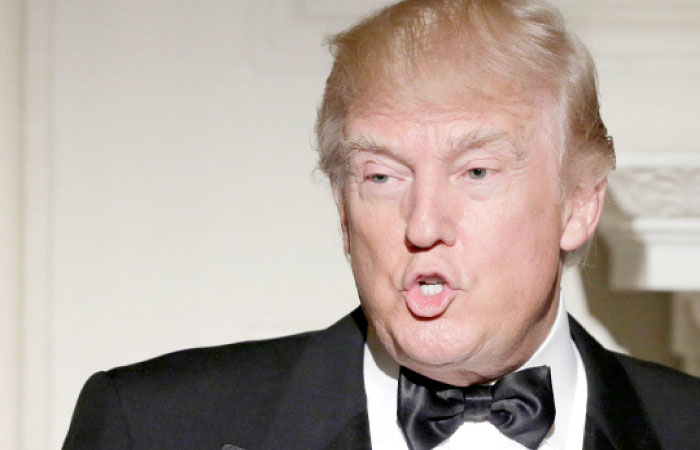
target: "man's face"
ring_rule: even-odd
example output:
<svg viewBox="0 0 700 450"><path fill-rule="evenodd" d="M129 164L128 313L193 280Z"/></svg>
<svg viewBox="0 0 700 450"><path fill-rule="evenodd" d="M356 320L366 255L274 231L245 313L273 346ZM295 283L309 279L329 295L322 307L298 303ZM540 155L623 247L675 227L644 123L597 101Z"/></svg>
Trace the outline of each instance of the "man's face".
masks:
<svg viewBox="0 0 700 450"><path fill-rule="evenodd" d="M560 265L560 242L566 223L560 189L554 120L546 108L479 102L458 111L432 111L395 108L377 109L353 114L346 125L346 143L350 151L349 172L340 203L346 244L363 308L387 350L400 363L433 378L453 384L467 384L500 376L525 362L547 335L556 314Z"/></svg>

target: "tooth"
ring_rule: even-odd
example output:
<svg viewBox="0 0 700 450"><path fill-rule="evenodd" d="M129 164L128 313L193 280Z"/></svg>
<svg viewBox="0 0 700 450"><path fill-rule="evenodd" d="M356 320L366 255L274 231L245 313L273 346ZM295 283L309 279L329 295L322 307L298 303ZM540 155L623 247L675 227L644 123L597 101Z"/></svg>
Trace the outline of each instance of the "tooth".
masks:
<svg viewBox="0 0 700 450"><path fill-rule="evenodd" d="M443 283L421 283L420 286L421 294L425 296L429 296L436 295L442 292L443 288Z"/></svg>

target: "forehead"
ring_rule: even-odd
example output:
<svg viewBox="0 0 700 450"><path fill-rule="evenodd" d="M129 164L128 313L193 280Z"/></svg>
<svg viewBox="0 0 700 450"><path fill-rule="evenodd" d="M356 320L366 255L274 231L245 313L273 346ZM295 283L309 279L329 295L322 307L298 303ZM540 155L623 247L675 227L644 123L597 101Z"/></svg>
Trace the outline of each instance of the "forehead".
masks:
<svg viewBox="0 0 700 450"><path fill-rule="evenodd" d="M409 107L368 105L364 108L356 108L348 117L345 128L343 144L349 150L362 150L379 151L378 147L396 148L401 150L435 148L447 153L465 149L502 146L507 145L521 153L534 145L552 144L556 147L558 129L552 109L543 104L519 101L507 102L491 100L481 100L456 108Z"/></svg>

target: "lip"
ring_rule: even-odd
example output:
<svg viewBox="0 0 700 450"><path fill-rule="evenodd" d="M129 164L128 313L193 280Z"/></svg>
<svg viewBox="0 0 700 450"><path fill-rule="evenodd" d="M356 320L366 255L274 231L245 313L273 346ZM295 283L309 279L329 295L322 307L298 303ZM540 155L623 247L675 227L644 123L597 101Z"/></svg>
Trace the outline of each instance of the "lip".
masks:
<svg viewBox="0 0 700 450"><path fill-rule="evenodd" d="M447 275L445 271L432 269L420 269L409 273L404 282L404 288L402 292L404 300L409 311L416 317L424 319L431 319L441 316L447 309L455 297L457 293L453 279ZM422 280L430 279L432 278L439 278L444 282L442 291L438 294L426 296L422 294L419 285Z"/></svg>

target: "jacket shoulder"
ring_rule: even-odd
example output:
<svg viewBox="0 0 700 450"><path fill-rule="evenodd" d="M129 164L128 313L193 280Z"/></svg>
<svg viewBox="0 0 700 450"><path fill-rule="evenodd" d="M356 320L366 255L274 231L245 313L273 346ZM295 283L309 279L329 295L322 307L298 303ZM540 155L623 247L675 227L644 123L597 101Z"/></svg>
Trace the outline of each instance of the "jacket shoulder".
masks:
<svg viewBox="0 0 700 450"><path fill-rule="evenodd" d="M627 374L650 421L654 425L659 439L665 448L687 448L689 442L700 442L700 379L656 363L641 360L625 355L615 354Z"/></svg>
<svg viewBox="0 0 700 450"><path fill-rule="evenodd" d="M136 381L141 385L148 385L148 381L155 383L177 384L179 382L188 383L201 378L225 378L228 383L234 378L240 382L250 379L256 386L270 379L276 384L280 384L279 375L286 373L295 365L306 349L312 347L340 346L365 341L363 336L366 331L366 321L360 307L345 316L328 328L265 340L249 341L213 347L203 347L177 351L138 363L115 368L106 372L108 376L114 379L121 385L128 386L132 381Z"/></svg>
<svg viewBox="0 0 700 450"><path fill-rule="evenodd" d="M119 367L107 371L105 374L124 387L134 380L141 384L148 382L174 384L181 382L187 383L202 377L223 377L230 380L232 376L241 378L261 372L271 374L291 366L307 344L309 340L322 332L316 331L271 339L242 342L218 346L194 348L176 351L137 363ZM257 382L261 381L258 377Z"/></svg>
<svg viewBox="0 0 700 450"><path fill-rule="evenodd" d="M86 383L79 397L63 450L115 450L221 448L222 442L232 442L244 448L279 448L266 446L265 441L269 428L280 439L302 436L319 445L287 445L286 448L323 448L319 443L329 436L319 435L318 420L327 419L327 409L320 409L316 406L330 404L337 410L347 410L355 416L364 406L361 396L348 396L347 391L360 392L363 386L356 375L361 372L362 352L367 322L359 308L326 329L280 338L179 351L93 375ZM331 437L338 433L334 421L329 428ZM338 383L345 388L337 390Z"/></svg>
<svg viewBox="0 0 700 450"><path fill-rule="evenodd" d="M322 332L310 332L302 334L267 340L242 342L228 345L181 350L138 363L109 370L106 374L112 381L120 397L126 416L136 418L135 423L149 423L148 417L165 417L164 412L170 418L194 417L203 414L226 416L233 420L244 416L249 420L256 405L272 405L285 388L285 374L292 371L310 340Z"/></svg>
<svg viewBox="0 0 700 450"><path fill-rule="evenodd" d="M274 406L286 388L285 375L293 369L299 354L303 352L309 340L321 332L312 332L282 338L184 350L160 356L149 360L96 373L87 381L80 394L63 448L73 450L151 449L220 448L216 441L218 436L228 436L235 442L247 444L249 449L258 447L255 437L269 425L270 416L262 411L265 405Z"/></svg>
<svg viewBox="0 0 700 450"><path fill-rule="evenodd" d="M635 385L649 390L653 393L657 391L659 387L665 387L676 393L689 392L691 397L695 399L700 399L700 378L679 371L660 364L635 358L624 354L614 353Z"/></svg>
<svg viewBox="0 0 700 450"><path fill-rule="evenodd" d="M693 448L700 440L700 427L698 422L700 415L700 381L696 378L658 364L640 360L605 349L574 319L570 317L571 334L585 366L588 385L587 418L586 428L599 431L617 448L661 448L671 450Z"/></svg>

